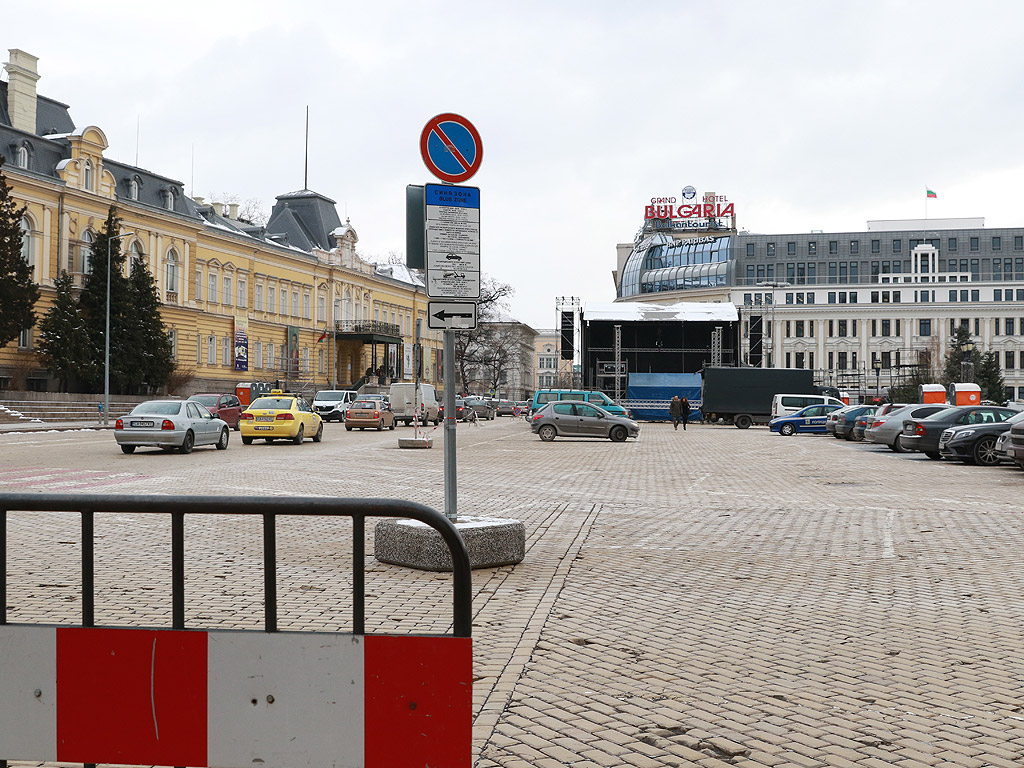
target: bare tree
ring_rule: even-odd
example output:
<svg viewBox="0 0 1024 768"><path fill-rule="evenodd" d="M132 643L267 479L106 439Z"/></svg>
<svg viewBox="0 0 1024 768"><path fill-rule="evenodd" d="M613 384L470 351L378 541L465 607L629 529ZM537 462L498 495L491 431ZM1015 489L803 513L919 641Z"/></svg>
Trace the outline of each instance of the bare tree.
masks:
<svg viewBox="0 0 1024 768"><path fill-rule="evenodd" d="M497 323L508 309L508 300L514 293L512 286L485 276L481 283L481 297L478 303L478 326L475 330L457 332L455 340L457 374L463 392L477 391L483 394L489 391L491 384L498 384L500 373L511 361L501 361L501 350L508 348L511 340ZM496 375L494 366L500 367Z"/></svg>

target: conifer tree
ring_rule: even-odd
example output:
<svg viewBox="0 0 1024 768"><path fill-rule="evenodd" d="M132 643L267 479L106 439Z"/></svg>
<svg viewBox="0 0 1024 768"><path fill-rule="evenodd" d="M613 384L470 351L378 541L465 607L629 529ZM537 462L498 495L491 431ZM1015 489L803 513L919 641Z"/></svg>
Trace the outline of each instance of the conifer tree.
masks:
<svg viewBox="0 0 1024 768"><path fill-rule="evenodd" d="M88 358L96 364L88 367L86 385L94 391L102 391L104 385L107 270L108 244L110 256L110 388L113 393L125 393L135 362L128 331L136 321L134 309L131 305L128 280L124 271L125 259L121 246L122 240L112 238L119 233L120 221L112 205L103 229L97 236L92 246L91 271L87 277L79 301L87 334Z"/></svg>
<svg viewBox="0 0 1024 768"><path fill-rule="evenodd" d="M963 383L972 381L981 361L981 354L975 345L969 352L965 350L966 346L975 344L967 326L958 325L949 342L949 348L945 358L944 365L940 381L947 390L951 383ZM966 360L971 365L965 365L965 353L967 356Z"/></svg>
<svg viewBox="0 0 1024 768"><path fill-rule="evenodd" d="M59 381L61 391L68 391L69 384L74 381L92 379L96 373L89 369L97 363L88 356L88 339L83 318L76 299L72 291L73 281L70 275L62 270L55 282L56 297L53 304L39 323L38 353L43 364Z"/></svg>
<svg viewBox="0 0 1024 768"><path fill-rule="evenodd" d="M39 290L32 280L32 267L26 261L22 254L23 241L21 223L26 209L17 207L10 194L11 190L2 169L4 158L0 156L0 348L16 339L22 330L33 327L35 321L33 308L39 297Z"/></svg>
<svg viewBox="0 0 1024 768"><path fill-rule="evenodd" d="M1002 404L1006 399L1006 389L997 351L988 351L982 355L975 372L975 380L981 389L981 399Z"/></svg>
<svg viewBox="0 0 1024 768"><path fill-rule="evenodd" d="M155 282L145 262L139 259L132 264L129 286L130 303L134 310L135 322L129 330L130 346L134 354L135 366L129 375L128 384L130 391L143 394L161 387L167 383L174 369L171 344L160 315L160 298Z"/></svg>

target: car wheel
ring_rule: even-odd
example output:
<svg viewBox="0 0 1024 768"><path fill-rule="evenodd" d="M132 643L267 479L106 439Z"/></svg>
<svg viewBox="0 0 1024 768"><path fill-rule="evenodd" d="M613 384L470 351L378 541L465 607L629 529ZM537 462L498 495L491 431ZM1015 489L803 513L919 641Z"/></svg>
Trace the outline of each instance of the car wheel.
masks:
<svg viewBox="0 0 1024 768"><path fill-rule="evenodd" d="M132 445L121 445L120 448L124 454L132 454L136 451L136 446Z"/></svg>
<svg viewBox="0 0 1024 768"><path fill-rule="evenodd" d="M939 452L931 451L926 451L925 454L929 459L934 460L940 460L943 458Z"/></svg>
<svg viewBox="0 0 1024 768"><path fill-rule="evenodd" d="M376 431L382 431L383 429L383 419L381 419L378 424L376 429L378 430Z"/></svg>
<svg viewBox="0 0 1024 768"><path fill-rule="evenodd" d="M906 450L903 446L901 440L901 436L897 435L892 444L889 446L892 451L899 453L906 452Z"/></svg>
<svg viewBox="0 0 1024 768"><path fill-rule="evenodd" d="M253 439L255 439L251 436L245 436L243 435L241 439L243 444L246 445L250 445L253 443Z"/></svg>
<svg viewBox="0 0 1024 768"><path fill-rule="evenodd" d="M312 438L314 442L319 443L322 441L324 428L323 422L321 422L318 429L317 433Z"/></svg>
<svg viewBox="0 0 1024 768"><path fill-rule="evenodd" d="M737 417L734 422L736 427L740 429L747 429L751 426L752 420L750 416L744 414Z"/></svg>
<svg viewBox="0 0 1024 768"><path fill-rule="evenodd" d="M346 425L345 429L347 430L345 431L352 431L353 427Z"/></svg>
<svg viewBox="0 0 1024 768"><path fill-rule="evenodd" d="M273 443L276 439L277 438L272 437L268 437L264 440L268 443Z"/></svg>
<svg viewBox="0 0 1024 768"><path fill-rule="evenodd" d="M440 417L433 419L433 423L435 427L439 425L440 421Z"/></svg>
<svg viewBox="0 0 1024 768"><path fill-rule="evenodd" d="M627 438L628 434L626 428L620 425L611 428L609 437L614 442L624 442Z"/></svg>
<svg viewBox="0 0 1024 768"><path fill-rule="evenodd" d="M843 436L836 431L835 430L832 434L834 438L838 440L843 439Z"/></svg>
<svg viewBox="0 0 1024 768"><path fill-rule="evenodd" d="M846 432L844 436L845 440L850 441L854 441L853 433L852 430L850 430Z"/></svg>
<svg viewBox="0 0 1024 768"><path fill-rule="evenodd" d="M240 419L237 419L233 427L234 431L240 431Z"/></svg>
<svg viewBox="0 0 1024 768"><path fill-rule="evenodd" d="M393 422L389 427L389 430L394 430L396 426L397 425Z"/></svg>
<svg viewBox="0 0 1024 768"><path fill-rule="evenodd" d="M539 436L542 441L549 442L554 440L557 434L556 428L552 425L542 425L538 432Z"/></svg>
<svg viewBox="0 0 1024 768"><path fill-rule="evenodd" d="M786 436L790 436L794 435L796 431L794 425L789 423L787 423L780 426L780 434Z"/></svg>
<svg viewBox="0 0 1024 768"><path fill-rule="evenodd" d="M304 439L304 425L300 425L299 429L296 435L292 440L293 444L301 445Z"/></svg>
<svg viewBox="0 0 1024 768"><path fill-rule="evenodd" d="M996 439L993 437L983 437L976 442L973 452L973 456L975 463L984 466L994 466L1000 462L1000 458L995 449Z"/></svg>
<svg viewBox="0 0 1024 768"><path fill-rule="evenodd" d="M227 450L229 443L229 432L227 426L221 432L219 440L216 444L216 448L219 450Z"/></svg>
<svg viewBox="0 0 1024 768"><path fill-rule="evenodd" d="M192 452L194 445L194 434L190 429L186 434L182 444L179 449L179 452L183 454L188 454Z"/></svg>

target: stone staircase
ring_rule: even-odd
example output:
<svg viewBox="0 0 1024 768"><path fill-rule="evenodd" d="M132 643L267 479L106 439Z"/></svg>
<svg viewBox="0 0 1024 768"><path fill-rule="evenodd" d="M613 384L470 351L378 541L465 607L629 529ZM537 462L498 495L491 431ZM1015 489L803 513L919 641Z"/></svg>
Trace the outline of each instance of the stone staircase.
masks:
<svg viewBox="0 0 1024 768"><path fill-rule="evenodd" d="M55 394L55 400L29 400L0 398L0 423L23 423L37 421L48 423L71 422L97 422L101 419L97 404L103 401L102 395L88 400L66 400ZM132 409L142 398L130 401L112 398L110 402L110 418L122 416Z"/></svg>

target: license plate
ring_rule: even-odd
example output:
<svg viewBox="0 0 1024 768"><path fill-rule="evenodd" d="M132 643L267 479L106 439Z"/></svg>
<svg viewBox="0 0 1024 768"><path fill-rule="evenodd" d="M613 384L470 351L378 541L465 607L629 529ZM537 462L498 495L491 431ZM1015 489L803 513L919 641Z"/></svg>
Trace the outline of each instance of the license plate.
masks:
<svg viewBox="0 0 1024 768"><path fill-rule="evenodd" d="M130 424L131 427L153 427L155 422L151 421L131 421Z"/></svg>
<svg viewBox="0 0 1024 768"><path fill-rule="evenodd" d="M255 426L254 429L257 430L270 430L273 428L270 426Z"/></svg>
<svg viewBox="0 0 1024 768"><path fill-rule="evenodd" d="M264 422L269 422L274 420L274 417L270 416L258 416L254 418L256 419L254 420Z"/></svg>

